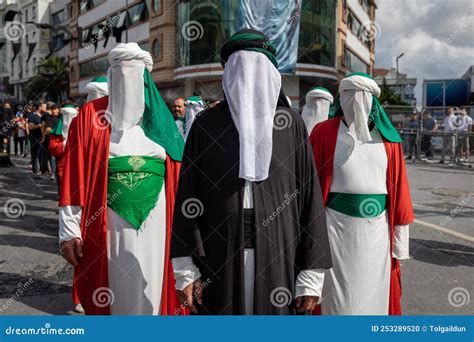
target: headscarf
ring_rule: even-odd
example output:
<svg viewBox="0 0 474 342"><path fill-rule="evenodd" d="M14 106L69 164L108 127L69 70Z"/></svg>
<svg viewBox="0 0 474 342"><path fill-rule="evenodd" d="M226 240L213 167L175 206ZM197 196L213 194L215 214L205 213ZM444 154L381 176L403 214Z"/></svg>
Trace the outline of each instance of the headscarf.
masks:
<svg viewBox="0 0 474 342"><path fill-rule="evenodd" d="M70 104L65 104L60 110L61 115L60 120L61 125L62 125L60 134L63 136L63 144L65 148L68 136L68 131L71 123L73 119L77 116L78 112L77 108L74 105Z"/></svg>
<svg viewBox="0 0 474 342"><path fill-rule="evenodd" d="M342 80L339 87L340 97L335 103L334 110L330 115L332 117L343 115L348 125L351 134L355 140L361 143L371 141L368 123L373 122L381 134L387 141L394 142L402 142L398 133L391 123L385 111L377 98L380 94L380 89L373 78L367 74L363 73L351 73Z"/></svg>
<svg viewBox="0 0 474 342"><path fill-rule="evenodd" d="M254 51L262 53L267 57L276 68L278 68L278 63L276 57L276 49L274 45L265 34L259 31L251 29L243 29L230 37L223 46L220 53L222 66L225 67L226 62L233 53L241 50L250 51Z"/></svg>
<svg viewBox="0 0 474 342"><path fill-rule="evenodd" d="M309 134L311 134L313 128L317 124L328 119L329 112L330 110L330 106L333 102L333 97L329 91L329 90L323 87L313 87L306 95L306 102L303 108L302 113L302 117L305 124L307 128Z"/></svg>
<svg viewBox="0 0 474 342"><path fill-rule="evenodd" d="M239 134L239 152L240 156L239 177L249 181L264 181L268 176L272 152L272 141L274 118L281 87L281 76L276 68L275 49L263 33L251 30L244 30L232 36L224 45L221 52L221 58L225 65L222 81L224 93L230 109L232 119Z"/></svg>
<svg viewBox="0 0 474 342"><path fill-rule="evenodd" d="M185 103L185 107L186 111L185 116L184 133L185 131L184 139L186 140L190 131L192 125L194 121L197 114L207 108L205 103L200 96L192 96L186 100Z"/></svg>
<svg viewBox="0 0 474 342"><path fill-rule="evenodd" d="M108 90L107 77L103 76L93 78L86 86L85 89L87 93L87 102L103 97L108 96Z"/></svg>
<svg viewBox="0 0 474 342"><path fill-rule="evenodd" d="M149 53L141 49L137 43L121 43L110 51L108 56L111 66L108 71L108 86L110 92L107 111L111 117L112 130L125 130L139 124L147 137L164 148L167 154L175 161L181 161L184 147L184 141L173 119L171 112L162 98L150 74L153 66L152 59Z"/></svg>

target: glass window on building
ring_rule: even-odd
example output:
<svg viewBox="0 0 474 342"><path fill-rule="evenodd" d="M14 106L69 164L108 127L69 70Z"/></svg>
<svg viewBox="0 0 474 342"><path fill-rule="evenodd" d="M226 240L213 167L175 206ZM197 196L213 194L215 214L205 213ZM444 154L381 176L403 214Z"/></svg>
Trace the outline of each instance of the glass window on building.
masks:
<svg viewBox="0 0 474 342"><path fill-rule="evenodd" d="M345 55L346 57L346 68L351 72L359 72L368 73L369 71L369 66L351 51L348 48Z"/></svg>
<svg viewBox="0 0 474 342"><path fill-rule="evenodd" d="M79 66L79 73L80 78L97 76L98 75L105 74L109 66L109 62L107 56L103 56L95 59L94 60L82 63Z"/></svg>
<svg viewBox="0 0 474 342"><path fill-rule="evenodd" d="M212 0L208 1L188 0L180 0L177 7L178 13L177 28L178 32L177 36L179 49L178 60L178 65L182 66L220 62L219 55L219 51L226 38L236 32L237 28L237 13L240 2L236 1L228 1Z"/></svg>
<svg viewBox="0 0 474 342"><path fill-rule="evenodd" d="M107 0L80 0L80 5L79 3L80 9L80 13L83 13L105 2Z"/></svg>
<svg viewBox="0 0 474 342"><path fill-rule="evenodd" d="M52 14L52 24L55 25L65 24L66 20L65 10L61 10L57 12Z"/></svg>
<svg viewBox="0 0 474 342"><path fill-rule="evenodd" d="M370 8L369 4L369 0L359 0L359 2L361 5L364 11L369 14L369 10Z"/></svg>
<svg viewBox="0 0 474 342"><path fill-rule="evenodd" d="M335 46L335 42L336 28L335 21L336 0L303 0L300 19L300 26L298 59L298 63L304 63L315 64L334 67L336 55Z"/></svg>
<svg viewBox="0 0 474 342"><path fill-rule="evenodd" d="M138 4L129 8L128 11L129 18L130 22L130 26L131 25L147 20L149 16L149 13L145 2L142 2Z"/></svg>

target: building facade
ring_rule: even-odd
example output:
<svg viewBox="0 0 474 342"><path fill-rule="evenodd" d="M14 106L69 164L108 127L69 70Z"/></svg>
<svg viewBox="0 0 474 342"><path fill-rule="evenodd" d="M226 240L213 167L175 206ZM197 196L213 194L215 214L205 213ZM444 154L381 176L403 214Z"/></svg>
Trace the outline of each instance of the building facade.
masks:
<svg viewBox="0 0 474 342"><path fill-rule="evenodd" d="M68 28L80 38L71 44L69 55L71 76L70 87L72 96L83 96L87 82L95 76L105 74L108 66L107 53L119 42L136 42L151 53L154 61L153 78L165 99L170 100L179 96L187 97L198 91L207 99L223 99L221 81L223 70L219 58L219 50L227 38L237 31L240 1L158 0L139 1L129 0L72 0L69 5L71 15ZM336 93L338 80L351 71L362 71L371 73L374 65L374 42L376 34L374 26L376 5L373 0L302 0L299 16L298 53L295 74L283 74L283 88L296 109L304 103L304 95L314 85L324 86ZM190 22L195 26L189 32Z"/></svg>
<svg viewBox="0 0 474 342"><path fill-rule="evenodd" d="M392 67L391 69L379 68L375 68L373 74L376 81L379 86L383 85L384 82L392 92L396 95L400 96L400 99L407 105L414 107L416 106L415 87L417 82L417 78L408 78L406 74L401 73L397 73L396 69Z"/></svg>
<svg viewBox="0 0 474 342"><path fill-rule="evenodd" d="M459 78L445 79L425 79L423 82L423 108L432 112L435 117L439 119L443 118L448 108L452 107L465 108L472 117L474 113L474 64Z"/></svg>
<svg viewBox="0 0 474 342"><path fill-rule="evenodd" d="M3 91L2 97L15 98L20 101L25 100L25 91L28 81L38 73L38 66L42 60L49 56L57 56L62 58L66 64L69 54L67 48L64 44L64 40L69 38L68 34L63 32L58 28L62 25L67 25L68 15L67 17L68 0L8 0L0 3L0 14L2 22L0 33L0 74L1 78L0 87L0 95ZM9 11L18 11L12 21L4 22L4 15ZM40 98L45 94L41 92L34 95L33 100ZM54 31L49 27L55 27ZM67 88L63 92L67 94Z"/></svg>

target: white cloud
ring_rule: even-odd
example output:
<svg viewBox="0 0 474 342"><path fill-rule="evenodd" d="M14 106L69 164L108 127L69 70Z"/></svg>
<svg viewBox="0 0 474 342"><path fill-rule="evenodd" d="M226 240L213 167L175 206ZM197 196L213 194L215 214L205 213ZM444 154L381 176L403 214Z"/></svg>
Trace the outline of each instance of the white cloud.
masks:
<svg viewBox="0 0 474 342"><path fill-rule="evenodd" d="M376 13L376 20L381 28L381 34L376 43L375 66L389 68L395 65L395 58L404 51L405 55L400 60L400 71L418 79L415 91L419 106L421 106L422 96L421 90L423 79L446 78L453 78L460 77L474 62L474 1L470 0L383 0L378 2L378 9Z"/></svg>

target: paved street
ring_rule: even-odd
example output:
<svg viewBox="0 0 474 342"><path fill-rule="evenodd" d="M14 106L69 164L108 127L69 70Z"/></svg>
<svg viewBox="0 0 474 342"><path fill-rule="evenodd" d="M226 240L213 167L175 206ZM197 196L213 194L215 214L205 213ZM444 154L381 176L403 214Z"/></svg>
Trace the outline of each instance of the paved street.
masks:
<svg viewBox="0 0 474 342"><path fill-rule="evenodd" d="M474 171L449 169L441 166L419 163L408 166L412 195L418 221L411 226L411 259L404 262L402 267L404 291L403 302L405 314L416 315L472 314L474 310ZM71 315L71 288L72 270L58 253L57 236L57 197L54 184L49 178L34 179L28 168L28 159L12 158L17 167L0 170L0 315ZM20 209L15 213L14 208Z"/></svg>

